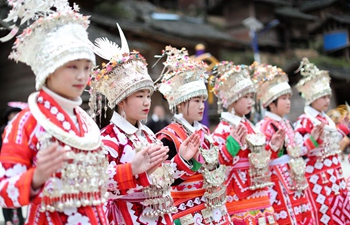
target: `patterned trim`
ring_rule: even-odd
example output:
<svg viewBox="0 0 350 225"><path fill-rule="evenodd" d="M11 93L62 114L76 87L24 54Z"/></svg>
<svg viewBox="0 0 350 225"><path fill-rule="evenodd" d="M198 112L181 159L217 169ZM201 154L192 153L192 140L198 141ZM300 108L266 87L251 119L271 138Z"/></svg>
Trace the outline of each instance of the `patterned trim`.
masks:
<svg viewBox="0 0 350 225"><path fill-rule="evenodd" d="M114 180L118 182L119 188L123 190L131 188L136 188L136 183L134 177L132 173L131 163L127 163L125 164L120 164L115 166L117 172L114 178Z"/></svg>
<svg viewBox="0 0 350 225"><path fill-rule="evenodd" d="M56 125L50 121L48 119L40 110L37 104L37 99L39 95L39 92L35 92L29 96L28 100L28 104L33 116L44 129L53 136L62 142L72 147L79 149L83 151L91 151L95 150L101 146L102 144L100 136L100 131L98 127L91 117L83 110L78 107L74 108L78 111L77 112L86 123L89 131L82 137L77 136L67 132L60 128Z"/></svg>
<svg viewBox="0 0 350 225"><path fill-rule="evenodd" d="M306 139L305 143L306 147L310 150L317 148L319 146L318 144L312 136L310 135L308 139Z"/></svg>

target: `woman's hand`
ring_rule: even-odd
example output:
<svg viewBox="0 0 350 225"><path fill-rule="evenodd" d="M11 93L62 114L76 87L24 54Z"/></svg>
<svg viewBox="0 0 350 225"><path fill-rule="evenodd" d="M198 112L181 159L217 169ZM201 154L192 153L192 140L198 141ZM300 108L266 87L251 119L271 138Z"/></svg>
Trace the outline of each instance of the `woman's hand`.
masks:
<svg viewBox="0 0 350 225"><path fill-rule="evenodd" d="M169 150L168 148L161 145L162 144L158 144L156 145L147 147L138 152L134 157L131 163L133 176L134 175L140 174L149 170L154 167L160 165L163 161L167 159L168 155L167 154Z"/></svg>
<svg viewBox="0 0 350 225"><path fill-rule="evenodd" d="M195 133L190 136L180 145L179 152L182 158L188 161L192 158L198 153L200 142L200 138L198 134Z"/></svg>
<svg viewBox="0 0 350 225"><path fill-rule="evenodd" d="M280 129L275 133L274 133L272 137L270 142L270 146L275 147L278 149L272 149L276 151L281 149L283 146L285 139L285 130L281 129Z"/></svg>
<svg viewBox="0 0 350 225"><path fill-rule="evenodd" d="M324 128L325 125L323 124L319 124L315 126L314 127L311 132L311 136L317 141L323 134Z"/></svg>
<svg viewBox="0 0 350 225"><path fill-rule="evenodd" d="M237 126L233 125L234 126L231 126L230 134L241 146L241 147L246 145L246 139L247 131L246 127L242 124L238 124Z"/></svg>
<svg viewBox="0 0 350 225"><path fill-rule="evenodd" d="M47 148L43 150L39 150L39 151L36 156L37 157L37 161L36 168L33 175L31 186L34 191L41 187L51 176L53 174L59 169L62 167L63 163L66 158L65 154L66 150L57 143L53 143Z"/></svg>
<svg viewBox="0 0 350 225"><path fill-rule="evenodd" d="M165 155L162 159L159 155L151 156L151 160L155 160L154 164L156 164L151 168L147 171L148 176L149 175L152 174L166 159L167 161L168 156L166 153ZM169 151L169 150L168 146L162 146L161 149L162 152L164 152L168 153Z"/></svg>
<svg viewBox="0 0 350 225"><path fill-rule="evenodd" d="M240 142L242 146L243 147L247 146L246 139L247 133L247 129L243 124L239 124L241 125L240 138Z"/></svg>

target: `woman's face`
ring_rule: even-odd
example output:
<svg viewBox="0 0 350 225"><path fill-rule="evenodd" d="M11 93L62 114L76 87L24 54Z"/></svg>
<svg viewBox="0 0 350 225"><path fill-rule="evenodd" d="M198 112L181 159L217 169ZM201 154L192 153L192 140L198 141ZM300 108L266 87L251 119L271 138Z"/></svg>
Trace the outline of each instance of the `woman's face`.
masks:
<svg viewBox="0 0 350 225"><path fill-rule="evenodd" d="M250 112L252 108L254 103L254 98L253 100L254 94L252 93L248 93L240 98L235 102L232 105L235 111L235 115L242 117L249 113Z"/></svg>
<svg viewBox="0 0 350 225"><path fill-rule="evenodd" d="M205 102L206 98L202 96L198 96L198 97L191 98L190 100L182 103L178 105L178 112L183 114L184 119L185 119L191 124L193 124L195 120L196 121L200 121L203 119L203 115L205 107Z"/></svg>
<svg viewBox="0 0 350 225"><path fill-rule="evenodd" d="M290 96L291 98L290 94L286 94L279 97L276 102L274 102L269 105L271 112L276 114L282 117L285 115L290 113L290 105L291 107Z"/></svg>
<svg viewBox="0 0 350 225"><path fill-rule="evenodd" d="M330 95L326 95L326 96L321 97L317 99L309 105L315 109L320 112L325 111L328 109L330 102Z"/></svg>
<svg viewBox="0 0 350 225"><path fill-rule="evenodd" d="M136 92L126 98L119 103L118 106L120 110L124 110L126 116L126 120L128 120L131 124L135 125L137 121L143 120L147 119L151 104L151 97L150 90L146 89L144 89Z"/></svg>
<svg viewBox="0 0 350 225"><path fill-rule="evenodd" d="M57 94L63 97L68 99L73 100L80 96L84 90L87 84L91 70L92 64L90 60L80 59L82 60L76 60L68 62L62 66L55 70L56 71L47 77L46 82L46 87Z"/></svg>

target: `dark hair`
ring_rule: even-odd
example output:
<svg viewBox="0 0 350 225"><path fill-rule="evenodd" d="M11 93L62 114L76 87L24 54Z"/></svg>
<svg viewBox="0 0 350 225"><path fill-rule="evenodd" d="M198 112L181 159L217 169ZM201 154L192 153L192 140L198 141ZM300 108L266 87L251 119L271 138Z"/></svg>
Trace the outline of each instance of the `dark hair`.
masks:
<svg viewBox="0 0 350 225"><path fill-rule="evenodd" d="M187 116L189 113L189 105L190 99L184 102L182 102L177 105L176 105L175 109L174 114L178 114L179 112L178 107L176 106L183 104L187 104ZM182 113L184 113L183 111Z"/></svg>
<svg viewBox="0 0 350 225"><path fill-rule="evenodd" d="M12 113L15 112L19 112L23 110L20 108L8 106L7 107L3 114L3 119L7 124L8 120L8 116Z"/></svg>
<svg viewBox="0 0 350 225"><path fill-rule="evenodd" d="M271 110L269 106L270 104L274 103L276 106L277 107L279 97L273 101L267 106L266 105L266 110L270 112L271 112Z"/></svg>
<svg viewBox="0 0 350 225"><path fill-rule="evenodd" d="M119 113L118 110L119 108L117 103L114 108L114 111L118 113ZM127 98L129 97L124 98L126 99L122 99L126 101L124 102L127 102Z"/></svg>
<svg viewBox="0 0 350 225"><path fill-rule="evenodd" d="M187 101L187 117L189 114L189 106L191 99Z"/></svg>

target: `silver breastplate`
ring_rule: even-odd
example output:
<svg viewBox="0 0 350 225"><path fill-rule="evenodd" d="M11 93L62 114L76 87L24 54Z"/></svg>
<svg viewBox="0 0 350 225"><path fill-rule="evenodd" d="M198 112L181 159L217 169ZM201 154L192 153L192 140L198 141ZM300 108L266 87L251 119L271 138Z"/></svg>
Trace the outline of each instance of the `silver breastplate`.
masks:
<svg viewBox="0 0 350 225"><path fill-rule="evenodd" d="M270 180L269 163L270 162L271 152L265 150L265 137L261 132L256 134L248 134L246 138L249 148L251 152L248 157L249 157L249 172L251 184L249 189L254 190L274 185Z"/></svg>
<svg viewBox="0 0 350 225"><path fill-rule="evenodd" d="M339 144L340 139L340 135L336 128L333 128L329 126L325 126L324 128L323 139L323 144L322 144L319 156L320 160L323 160L329 156L336 155L340 153L341 152Z"/></svg>

